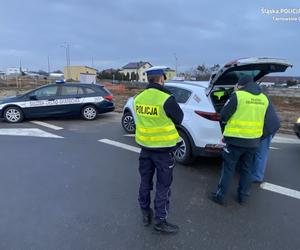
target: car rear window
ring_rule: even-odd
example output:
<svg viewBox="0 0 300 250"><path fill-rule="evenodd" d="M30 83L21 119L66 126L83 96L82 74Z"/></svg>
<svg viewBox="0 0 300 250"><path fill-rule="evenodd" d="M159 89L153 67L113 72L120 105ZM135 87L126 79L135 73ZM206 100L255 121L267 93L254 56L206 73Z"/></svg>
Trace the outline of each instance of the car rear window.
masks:
<svg viewBox="0 0 300 250"><path fill-rule="evenodd" d="M169 90L174 96L177 102L180 103L186 103L190 96L191 96L192 92L188 90L176 87L166 86L164 87Z"/></svg>
<svg viewBox="0 0 300 250"><path fill-rule="evenodd" d="M84 90L85 88L85 93L88 94L93 94L97 92L94 90L95 89L85 87Z"/></svg>
<svg viewBox="0 0 300 250"><path fill-rule="evenodd" d="M111 95L111 93L106 89L102 86L97 86L97 88L96 88L97 90L95 90L91 88L85 88L87 94L91 94L96 93L101 95L102 96Z"/></svg>

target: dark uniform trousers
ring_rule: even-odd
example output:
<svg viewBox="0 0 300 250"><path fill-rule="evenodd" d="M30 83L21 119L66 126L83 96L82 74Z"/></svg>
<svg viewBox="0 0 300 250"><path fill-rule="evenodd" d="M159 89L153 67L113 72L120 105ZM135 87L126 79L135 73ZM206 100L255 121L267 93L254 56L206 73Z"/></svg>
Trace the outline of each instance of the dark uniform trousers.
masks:
<svg viewBox="0 0 300 250"><path fill-rule="evenodd" d="M138 198L141 209L146 211L150 211L151 196L150 194L153 189L153 178L156 169L156 193L154 202L155 214L155 218L157 221L166 219L169 209L169 200L171 193L170 187L173 179L174 158L172 152L164 152L154 151L142 149L140 154L139 161L139 169L141 180L139 191L139 198Z"/></svg>
<svg viewBox="0 0 300 250"><path fill-rule="evenodd" d="M240 169L240 176L238 188L237 193L240 199L245 199L249 194L252 180L251 175L253 164L254 157L256 150L256 148L239 147L231 145L227 145L224 149L223 156L223 165L222 169L221 176L216 194L221 200L223 200L227 192L232 178L235 172L237 165Z"/></svg>

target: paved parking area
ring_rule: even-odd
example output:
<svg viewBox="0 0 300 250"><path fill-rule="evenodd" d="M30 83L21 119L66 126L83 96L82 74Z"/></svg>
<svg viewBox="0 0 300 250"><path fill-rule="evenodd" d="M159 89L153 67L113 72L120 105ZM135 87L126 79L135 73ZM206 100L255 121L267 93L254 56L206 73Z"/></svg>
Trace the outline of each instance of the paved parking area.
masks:
<svg viewBox="0 0 300 250"><path fill-rule="evenodd" d="M275 190L262 189L259 185L253 185L252 194L248 204L241 206L234 201L236 179L228 196L228 207L221 207L207 200L207 194L215 189L218 182L221 160L200 158L191 167L177 165L174 171L174 178L170 220L180 225L180 233L174 236L156 235L151 228L145 228L141 225L139 208L137 202L137 192L139 183L137 146L133 137L126 136L120 125L120 115L116 113L100 115L97 120L89 122L78 119L58 120L47 119L36 122L29 121L19 124L8 124L0 121L1 170L0 181L1 208L0 213L0 249L299 249L300 201L298 196L300 189L300 143L293 137L277 137L272 146L266 174L266 182L275 185Z"/></svg>

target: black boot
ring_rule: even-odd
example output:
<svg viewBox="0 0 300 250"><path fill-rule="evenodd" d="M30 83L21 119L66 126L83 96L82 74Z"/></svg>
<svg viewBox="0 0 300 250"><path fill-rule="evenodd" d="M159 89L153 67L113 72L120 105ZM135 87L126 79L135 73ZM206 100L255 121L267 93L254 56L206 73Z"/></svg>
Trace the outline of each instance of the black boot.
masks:
<svg viewBox="0 0 300 250"><path fill-rule="evenodd" d="M150 210L142 210L143 224L146 227L150 225L152 221L153 213L153 211L150 207Z"/></svg>
<svg viewBox="0 0 300 250"><path fill-rule="evenodd" d="M208 197L210 200L222 206L225 206L226 204L223 199L222 199L214 192L210 194L209 193Z"/></svg>
<svg viewBox="0 0 300 250"><path fill-rule="evenodd" d="M245 205L246 201L246 198L240 197L242 196L237 195L236 197L236 201L241 205Z"/></svg>
<svg viewBox="0 0 300 250"><path fill-rule="evenodd" d="M154 225L154 230L162 233L171 234L175 234L179 231L179 227L176 225L172 225L174 224L169 223L165 220L163 220L159 222Z"/></svg>

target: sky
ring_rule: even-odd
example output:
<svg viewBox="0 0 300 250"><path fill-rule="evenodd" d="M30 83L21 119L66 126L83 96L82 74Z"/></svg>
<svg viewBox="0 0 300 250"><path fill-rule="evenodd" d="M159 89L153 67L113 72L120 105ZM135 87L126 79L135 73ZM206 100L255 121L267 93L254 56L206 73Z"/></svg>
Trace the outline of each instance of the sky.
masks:
<svg viewBox="0 0 300 250"><path fill-rule="evenodd" d="M8 67L18 67L21 61L22 66L31 70L48 70L48 56L51 71L61 69L66 63L66 44L70 45L70 57L71 65L83 65L92 66L100 70L110 68L120 68L129 62L142 61L147 61L154 65L165 65L175 68L177 58L178 70L182 72L192 69L203 63L209 66L216 64L222 65L234 59L246 57L260 56L286 59L295 66L291 69L286 70L288 75L300 76L300 2L295 0L251 1L220 1L212 0L208 1L192 0L113 0L108 1L98 0L28 0L24 1L10 0L1 2L0 29L0 69L4 70ZM295 9L295 13L289 13L283 14L270 12L278 10ZM296 21L279 20L285 17L295 18Z"/></svg>

